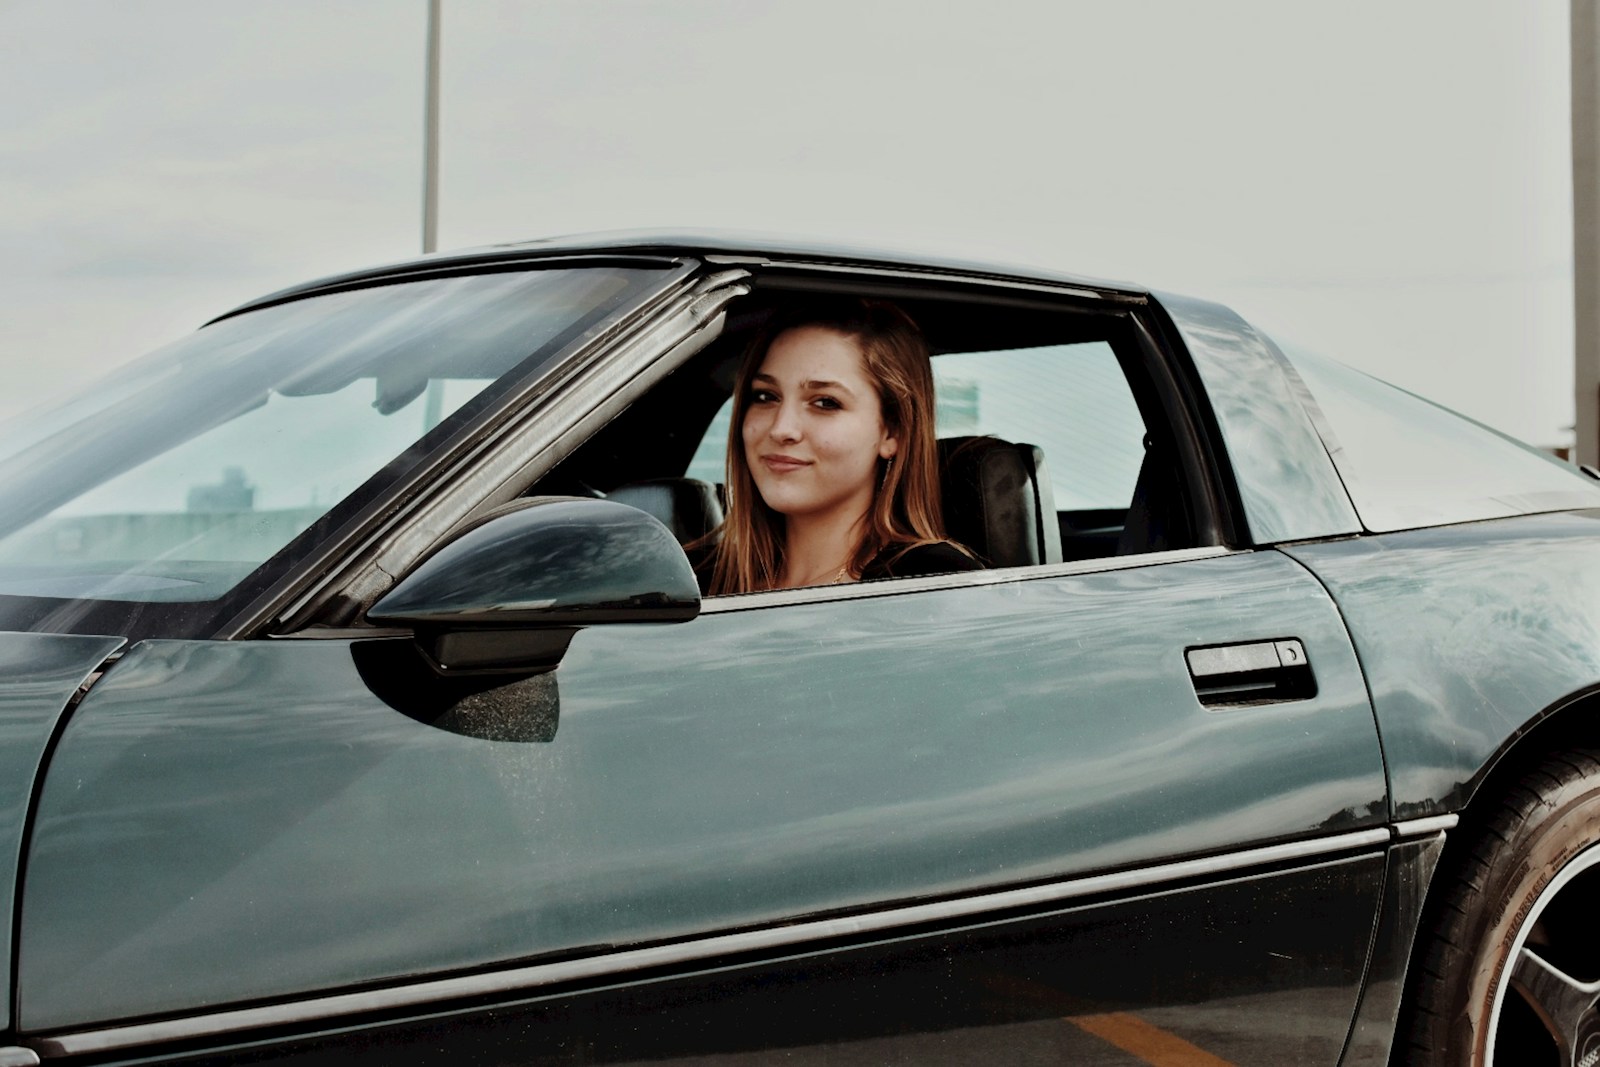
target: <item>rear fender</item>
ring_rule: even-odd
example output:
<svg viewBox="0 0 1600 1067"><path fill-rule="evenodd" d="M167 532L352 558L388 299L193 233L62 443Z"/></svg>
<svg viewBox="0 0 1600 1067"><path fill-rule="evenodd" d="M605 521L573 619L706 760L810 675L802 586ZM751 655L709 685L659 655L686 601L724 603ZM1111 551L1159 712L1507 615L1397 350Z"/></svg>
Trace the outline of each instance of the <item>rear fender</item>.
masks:
<svg viewBox="0 0 1600 1067"><path fill-rule="evenodd" d="M1568 512L1507 518L1336 541L1279 547L1321 578L1343 613L1369 686L1390 777L1394 819L1409 820L1461 812L1507 757L1580 722L1596 707L1586 696L1600 689L1600 512Z"/></svg>

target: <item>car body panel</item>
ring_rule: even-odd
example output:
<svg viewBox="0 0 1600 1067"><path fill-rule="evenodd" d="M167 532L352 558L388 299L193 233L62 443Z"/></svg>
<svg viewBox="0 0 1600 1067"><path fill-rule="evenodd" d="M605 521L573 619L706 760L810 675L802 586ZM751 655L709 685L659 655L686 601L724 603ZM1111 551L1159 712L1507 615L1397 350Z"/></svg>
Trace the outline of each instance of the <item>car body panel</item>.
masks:
<svg viewBox="0 0 1600 1067"><path fill-rule="evenodd" d="M1333 463L1276 349L1239 316L1219 304L1168 294L1159 294L1159 303L1175 324L1206 390L1232 465L1252 543L1259 545L1360 533L1361 525Z"/></svg>
<svg viewBox="0 0 1600 1067"><path fill-rule="evenodd" d="M1261 551L1097 571L920 591L900 585L875 596L738 611L735 599L691 622L665 627L598 626L579 631L559 668L513 699L549 700L559 687L560 723L550 743L505 744L460 737L396 711L371 693L357 661L399 641L148 642L135 647L84 701L64 734L44 786L23 906L20 1017L25 1030L51 1029L685 937L986 890L1379 825L1386 810L1382 764L1364 684L1337 612L1316 581L1284 555ZM1317 671L1316 697L1250 707L1202 708L1184 666L1187 646L1296 637Z"/></svg>
<svg viewBox="0 0 1600 1067"><path fill-rule="evenodd" d="M1160 1046L1170 1063L1331 1064L1337 1062L1365 962L1364 941L1347 935L1370 915L1385 871L1381 851L1239 876L1194 890L1167 889L889 937L855 937L803 952L713 959L687 969L655 969L614 982L592 983L363 1027L308 1034L271 1050L270 1062L287 1065L511 1063L534 1065L674 1062L748 1067L764 1063L1072 1064L1125 1067L1129 1048ZM210 1064L263 1062L260 1037L226 1035L194 1057ZM162 1062L184 1061L174 1044Z"/></svg>
<svg viewBox="0 0 1600 1067"><path fill-rule="evenodd" d="M1427 893L1445 845L1446 833L1441 829L1409 840L1399 840L1389 849L1383 884L1383 902L1358 1008L1340 1067L1387 1067L1391 1061L1410 962L1420 928Z"/></svg>
<svg viewBox="0 0 1600 1067"><path fill-rule="evenodd" d="M17 878L33 789L61 715L80 686L123 644L122 638L50 634L0 633L0 960L11 960ZM8 966L0 978L0 1031L11 1026L11 970Z"/></svg>
<svg viewBox="0 0 1600 1067"><path fill-rule="evenodd" d="M1460 811L1506 745L1541 715L1600 684L1600 511L1516 517L1285 548L1322 579L1341 607L1368 678L1387 760L1396 819L1412 819Z"/></svg>

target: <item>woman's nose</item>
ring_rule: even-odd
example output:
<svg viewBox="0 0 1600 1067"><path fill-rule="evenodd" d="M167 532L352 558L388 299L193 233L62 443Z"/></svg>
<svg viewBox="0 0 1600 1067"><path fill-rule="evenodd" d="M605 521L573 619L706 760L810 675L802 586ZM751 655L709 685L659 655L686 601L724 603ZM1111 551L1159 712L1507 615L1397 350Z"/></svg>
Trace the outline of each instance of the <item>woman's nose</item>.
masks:
<svg viewBox="0 0 1600 1067"><path fill-rule="evenodd" d="M799 439L801 435L800 413L792 406L786 403L780 403L774 417L769 432L774 439L791 442Z"/></svg>

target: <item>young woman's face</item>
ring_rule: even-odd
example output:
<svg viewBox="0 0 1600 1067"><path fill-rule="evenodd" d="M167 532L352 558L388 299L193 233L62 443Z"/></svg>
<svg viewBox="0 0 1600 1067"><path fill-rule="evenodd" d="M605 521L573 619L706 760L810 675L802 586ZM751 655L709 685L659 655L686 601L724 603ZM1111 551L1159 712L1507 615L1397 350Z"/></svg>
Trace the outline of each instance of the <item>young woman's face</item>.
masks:
<svg viewBox="0 0 1600 1067"><path fill-rule="evenodd" d="M761 499L773 510L786 516L855 521L870 507L876 485L879 460L894 456L898 442L885 429L878 391L865 372L861 350L854 338L824 327L804 326L784 331L771 344L753 380L742 427L745 457Z"/></svg>

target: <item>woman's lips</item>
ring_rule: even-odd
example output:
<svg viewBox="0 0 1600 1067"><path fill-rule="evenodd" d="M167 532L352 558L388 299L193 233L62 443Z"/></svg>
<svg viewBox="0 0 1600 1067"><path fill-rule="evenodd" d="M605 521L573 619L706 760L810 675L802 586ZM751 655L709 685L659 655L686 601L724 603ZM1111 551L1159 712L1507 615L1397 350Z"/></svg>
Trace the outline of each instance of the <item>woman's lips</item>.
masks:
<svg viewBox="0 0 1600 1067"><path fill-rule="evenodd" d="M775 473L784 473L798 470L810 465L809 461L782 454L772 454L760 456L761 462L771 471Z"/></svg>

